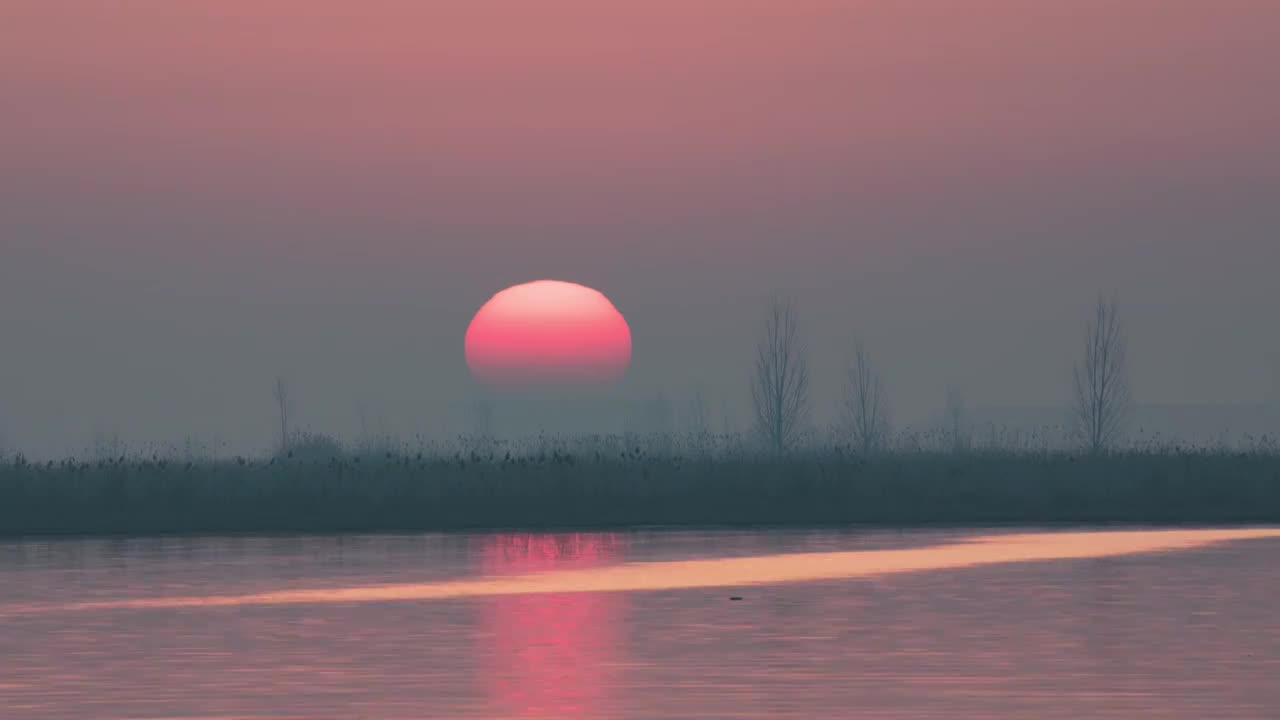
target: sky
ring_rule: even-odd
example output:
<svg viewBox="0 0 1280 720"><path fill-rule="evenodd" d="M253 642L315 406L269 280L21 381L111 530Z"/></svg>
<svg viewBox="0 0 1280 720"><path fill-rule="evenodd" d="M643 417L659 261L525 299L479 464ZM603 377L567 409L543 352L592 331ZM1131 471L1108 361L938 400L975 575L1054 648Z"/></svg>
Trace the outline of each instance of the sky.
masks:
<svg viewBox="0 0 1280 720"><path fill-rule="evenodd" d="M546 277L583 283L603 291L631 323L635 355L621 394L630 404L663 391L678 410L696 390L719 425L744 426L751 358L769 296L780 292L796 301L813 370L815 423L828 421L856 338L880 365L900 424L937 414L953 386L974 406L1063 404L1091 303L1099 292L1117 295L1128 334L1135 397L1149 403L1254 403L1280 392L1280 95L1267 80L1280 64L1280 5L1270 0L938 1L576 0L295 1L7 0L0 12L0 435L34 455L79 451L106 433L136 444L216 439L244 451L270 446L275 420L270 388L277 374L290 379L298 424L350 438L365 427L406 437L465 431L475 392L462 355L469 317L494 293L511 284Z"/></svg>

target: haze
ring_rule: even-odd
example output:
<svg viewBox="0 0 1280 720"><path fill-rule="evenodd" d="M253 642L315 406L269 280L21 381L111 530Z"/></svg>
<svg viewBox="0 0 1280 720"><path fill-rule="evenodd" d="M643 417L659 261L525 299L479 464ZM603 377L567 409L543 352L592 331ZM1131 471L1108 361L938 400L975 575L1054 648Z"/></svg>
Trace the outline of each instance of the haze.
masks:
<svg viewBox="0 0 1280 720"><path fill-rule="evenodd" d="M1099 292L1118 295L1129 335L1134 394L1142 403L1257 406L1280 391L1280 282L1280 96L1274 90L1280 3L1222 0L886 2L521 2L501 0L117 3L8 0L0 10L0 430L7 444L38 456L80 451L105 432L138 444L221 438L233 452L268 448L276 425L270 387L277 374L290 378L299 425L349 437L371 426L395 435L449 435L468 428L474 399L461 348L470 315L498 289L545 276L601 288L631 323L635 356L621 396L634 405L662 390L677 408L696 389L707 397L715 425L745 428L752 353L768 298L778 291L795 299L812 362L816 421L826 422L855 336L865 340L884 370L898 422L925 421L939 411L948 387L960 387L973 407L1064 405L1089 306Z"/></svg>

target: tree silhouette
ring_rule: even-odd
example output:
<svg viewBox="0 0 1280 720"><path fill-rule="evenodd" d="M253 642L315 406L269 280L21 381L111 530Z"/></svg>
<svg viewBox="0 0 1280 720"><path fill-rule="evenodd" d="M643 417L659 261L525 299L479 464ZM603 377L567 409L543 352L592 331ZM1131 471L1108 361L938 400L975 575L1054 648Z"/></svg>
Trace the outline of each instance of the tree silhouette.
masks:
<svg viewBox="0 0 1280 720"><path fill-rule="evenodd" d="M863 345L859 342L856 347L854 361L847 370L843 400L845 420L857 446L865 453L875 452L885 448L889 434L888 404L882 380Z"/></svg>
<svg viewBox="0 0 1280 720"><path fill-rule="evenodd" d="M1131 403L1131 398L1127 372L1126 341L1118 315L1118 307L1115 300L1098 297L1093 317L1087 325L1084 356L1074 367L1073 375L1074 395L1073 422L1075 433L1086 449L1093 453L1101 453L1114 445L1123 434Z"/></svg>
<svg viewBox="0 0 1280 720"><path fill-rule="evenodd" d="M971 442L965 399L959 388L952 387L947 390L944 423L944 428L950 448L954 452L961 452L969 449Z"/></svg>
<svg viewBox="0 0 1280 720"><path fill-rule="evenodd" d="M280 448L282 452L289 452L289 406L290 398L288 386L284 378L277 376L273 390L273 396L278 408L280 427Z"/></svg>
<svg viewBox="0 0 1280 720"><path fill-rule="evenodd" d="M756 427L775 453L783 453L792 445L799 434L809 410L809 380L807 360L799 336L797 316L790 300L775 297L771 302L766 319L764 333L758 345L751 393Z"/></svg>

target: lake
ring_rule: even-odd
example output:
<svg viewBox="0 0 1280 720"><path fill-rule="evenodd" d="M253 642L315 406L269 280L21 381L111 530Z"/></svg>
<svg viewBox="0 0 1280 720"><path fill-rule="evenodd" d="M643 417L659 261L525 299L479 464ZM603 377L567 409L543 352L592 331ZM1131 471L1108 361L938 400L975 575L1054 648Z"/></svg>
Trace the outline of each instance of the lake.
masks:
<svg viewBox="0 0 1280 720"><path fill-rule="evenodd" d="M1280 530L1014 530L842 531L673 531L49 540L0 543L0 715L4 720L210 718L389 720L416 718L1272 718L1280 711Z"/></svg>

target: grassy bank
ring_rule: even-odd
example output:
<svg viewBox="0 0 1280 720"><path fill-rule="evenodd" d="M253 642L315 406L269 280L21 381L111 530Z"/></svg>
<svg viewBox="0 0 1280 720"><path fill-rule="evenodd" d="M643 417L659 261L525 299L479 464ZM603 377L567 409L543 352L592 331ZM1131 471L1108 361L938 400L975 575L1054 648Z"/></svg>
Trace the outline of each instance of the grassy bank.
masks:
<svg viewBox="0 0 1280 720"><path fill-rule="evenodd" d="M0 463L0 536L167 533L400 531L511 528L743 525L795 526L857 524L892 525L1034 523L1280 523L1280 455L1269 453L1126 453L1095 457L1066 454L976 453L899 453L868 457L828 450L776 459L743 453L699 458L653 457L637 453L577 455L557 452L510 458L471 453L437 457L387 455L311 461L289 459L192 463L157 460L126 460L32 464L19 460Z"/></svg>

